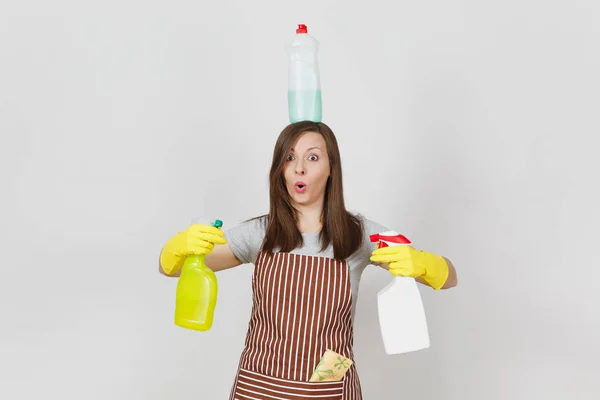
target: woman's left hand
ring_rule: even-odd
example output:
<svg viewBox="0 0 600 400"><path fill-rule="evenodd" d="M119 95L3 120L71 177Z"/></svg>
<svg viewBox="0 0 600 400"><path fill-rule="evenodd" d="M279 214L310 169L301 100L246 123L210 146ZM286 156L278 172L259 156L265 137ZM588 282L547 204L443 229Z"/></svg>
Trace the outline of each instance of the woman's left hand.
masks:
<svg viewBox="0 0 600 400"><path fill-rule="evenodd" d="M399 246L390 246L377 249L373 251L370 260L379 263L387 263L389 271L393 276L407 276L422 279L433 288L437 290L443 287L448 277L449 272L448 265L443 257L421 250L414 249L412 246L404 245Z"/></svg>

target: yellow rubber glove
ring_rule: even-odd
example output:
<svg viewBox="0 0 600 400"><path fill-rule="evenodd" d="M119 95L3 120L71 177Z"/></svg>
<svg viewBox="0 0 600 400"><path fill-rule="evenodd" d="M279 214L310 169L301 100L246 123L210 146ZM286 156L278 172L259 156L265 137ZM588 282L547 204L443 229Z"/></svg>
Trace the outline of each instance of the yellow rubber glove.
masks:
<svg viewBox="0 0 600 400"><path fill-rule="evenodd" d="M209 254L214 248L214 244L226 244L223 231L213 226L204 224L192 224L183 232L179 232L168 241L163 248L160 257L161 268L169 275L175 274L182 268L187 256L192 254L201 255Z"/></svg>
<svg viewBox="0 0 600 400"><path fill-rule="evenodd" d="M439 290L445 283L448 277L449 271L448 266L444 258L429 252L415 249L410 246L405 245L401 246L391 246L379 248L373 251L370 260L374 262L383 263L388 263L390 273L395 276L409 276L415 278L419 277L429 284L434 290Z"/></svg>

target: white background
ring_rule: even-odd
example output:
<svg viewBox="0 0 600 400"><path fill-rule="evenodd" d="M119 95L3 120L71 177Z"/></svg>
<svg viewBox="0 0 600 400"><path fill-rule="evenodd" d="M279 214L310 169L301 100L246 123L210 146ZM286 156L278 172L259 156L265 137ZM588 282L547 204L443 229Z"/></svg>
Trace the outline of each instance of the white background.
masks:
<svg viewBox="0 0 600 400"><path fill-rule="evenodd" d="M282 1L90 1L4 1L0 7L0 170L1 176L0 399L227 399L246 331L250 308L251 264L219 273L219 300L214 328L206 333L187 331L172 324L176 280L158 274L158 254L166 240L200 214L223 219L226 228L268 210L268 171L275 139L287 122L287 61L283 46L302 22L319 41L324 118L338 136L343 158L345 192L348 207L407 235L417 247L450 257L459 272L460 286L446 292L422 288L432 336L432 348L403 356L386 356L377 327L375 295L390 280L386 271L370 266L363 275L356 321L356 353L365 399L487 399L599 399L600 353L598 230L599 212L600 4L596 1L485 1L431 0L406 2Z"/></svg>

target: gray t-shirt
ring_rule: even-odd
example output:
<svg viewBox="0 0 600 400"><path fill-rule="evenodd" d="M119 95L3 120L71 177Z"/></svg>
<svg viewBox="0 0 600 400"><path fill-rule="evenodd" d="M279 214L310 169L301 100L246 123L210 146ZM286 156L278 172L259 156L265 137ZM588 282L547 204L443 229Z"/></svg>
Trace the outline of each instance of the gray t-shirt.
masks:
<svg viewBox="0 0 600 400"><path fill-rule="evenodd" d="M225 237L235 256L244 263L255 263L266 232L266 216L244 222L224 231ZM363 242L361 247L352 255L346 259L350 272L350 280L352 295L352 319L355 313L360 279L363 271L367 265L374 264L370 259L371 254L376 244L370 242L369 235L389 230L385 227L368 219L358 212L354 214L363 222ZM302 234L304 241L303 247L295 249L289 252L295 254L328 257L333 258L333 248L330 244L325 251L320 253L319 232Z"/></svg>

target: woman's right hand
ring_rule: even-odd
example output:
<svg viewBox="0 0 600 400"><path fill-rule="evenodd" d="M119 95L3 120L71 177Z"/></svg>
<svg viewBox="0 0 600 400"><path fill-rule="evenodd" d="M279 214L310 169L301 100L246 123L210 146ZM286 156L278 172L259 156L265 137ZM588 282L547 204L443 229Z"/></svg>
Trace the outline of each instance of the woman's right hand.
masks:
<svg viewBox="0 0 600 400"><path fill-rule="evenodd" d="M211 253L216 244L225 244L226 240L222 230L213 226L205 224L192 224L184 231L178 233L167 242L162 251L160 257L161 268L168 275L176 274L182 267L187 256L192 255L205 255Z"/></svg>

